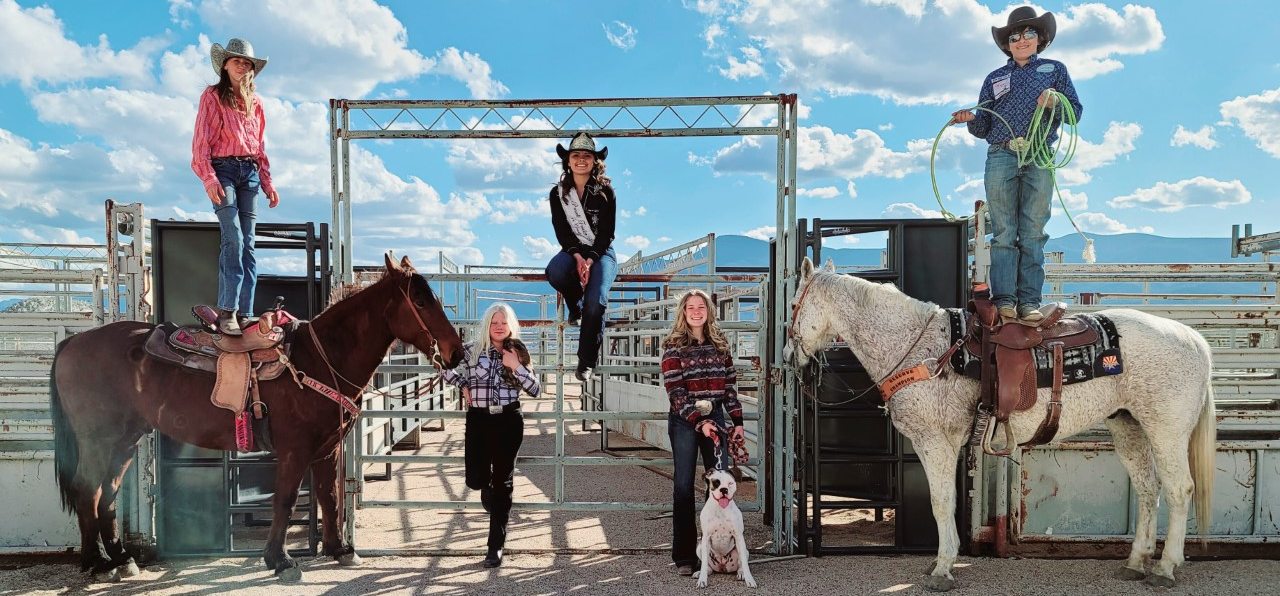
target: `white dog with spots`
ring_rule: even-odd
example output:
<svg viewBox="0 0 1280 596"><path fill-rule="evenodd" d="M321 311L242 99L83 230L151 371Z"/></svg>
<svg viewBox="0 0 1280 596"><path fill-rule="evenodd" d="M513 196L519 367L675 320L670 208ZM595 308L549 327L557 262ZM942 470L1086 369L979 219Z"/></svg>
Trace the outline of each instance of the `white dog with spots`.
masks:
<svg viewBox="0 0 1280 596"><path fill-rule="evenodd" d="M707 588L710 573L734 573L751 588L756 588L757 584L749 569L747 548L743 534L744 528L742 513L733 500L736 490L736 483L732 475L725 471L712 469L706 473L707 498L700 515L702 536L696 551L701 563L701 569L697 577L697 587Z"/></svg>

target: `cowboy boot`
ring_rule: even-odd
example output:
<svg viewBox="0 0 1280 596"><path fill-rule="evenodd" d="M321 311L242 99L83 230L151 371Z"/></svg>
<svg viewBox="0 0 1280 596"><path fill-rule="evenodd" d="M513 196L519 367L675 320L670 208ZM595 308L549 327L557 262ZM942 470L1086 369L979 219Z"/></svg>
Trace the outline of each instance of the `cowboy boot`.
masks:
<svg viewBox="0 0 1280 596"><path fill-rule="evenodd" d="M242 336L243 332L235 310L220 309L216 323L216 331L228 336Z"/></svg>

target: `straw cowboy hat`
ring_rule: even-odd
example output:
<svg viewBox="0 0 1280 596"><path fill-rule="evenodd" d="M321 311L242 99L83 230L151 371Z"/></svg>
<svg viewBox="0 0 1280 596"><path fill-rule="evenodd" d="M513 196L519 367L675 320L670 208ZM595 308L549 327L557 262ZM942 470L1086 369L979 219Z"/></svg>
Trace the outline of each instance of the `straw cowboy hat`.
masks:
<svg viewBox="0 0 1280 596"><path fill-rule="evenodd" d="M583 150L592 152L597 160L604 161L608 153L608 148L605 147L597 151L594 139L587 132L578 132L572 139L569 148L565 149L562 145L558 143L556 149L559 156L562 161L567 160L569 153L573 151Z"/></svg>
<svg viewBox="0 0 1280 596"><path fill-rule="evenodd" d="M1008 48L1008 36L1015 31L1020 31L1029 26L1035 28L1039 35L1037 53L1041 52L1051 44L1056 34L1056 19L1052 12L1046 12L1041 15L1037 16L1034 8L1026 5L1013 10L1009 15L1006 26L991 28L993 37L996 44L1007 56L1013 57Z"/></svg>
<svg viewBox="0 0 1280 596"><path fill-rule="evenodd" d="M230 38L225 47L215 42L211 48L211 61L214 72L220 76L225 62L229 57L238 57L246 59L252 62L254 66L255 74L260 74L268 60L264 58L256 58L251 43L239 38Z"/></svg>

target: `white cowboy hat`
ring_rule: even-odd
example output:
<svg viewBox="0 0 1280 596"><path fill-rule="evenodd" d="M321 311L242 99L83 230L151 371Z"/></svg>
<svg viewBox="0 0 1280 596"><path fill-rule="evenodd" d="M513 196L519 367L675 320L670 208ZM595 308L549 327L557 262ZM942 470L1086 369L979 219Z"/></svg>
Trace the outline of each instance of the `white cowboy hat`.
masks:
<svg viewBox="0 0 1280 596"><path fill-rule="evenodd" d="M254 65L255 75L261 73L268 60L264 58L256 58L251 43L239 38L230 38L225 47L215 42L211 48L211 61L214 72L220 76L225 62L229 57L240 57L251 61Z"/></svg>

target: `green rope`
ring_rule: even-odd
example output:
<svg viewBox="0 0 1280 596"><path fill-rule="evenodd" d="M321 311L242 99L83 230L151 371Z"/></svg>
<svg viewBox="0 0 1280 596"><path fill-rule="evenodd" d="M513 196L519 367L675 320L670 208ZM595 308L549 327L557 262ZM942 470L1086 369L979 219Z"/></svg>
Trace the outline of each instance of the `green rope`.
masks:
<svg viewBox="0 0 1280 596"><path fill-rule="evenodd" d="M1056 170L1067 167L1074 158L1079 138L1078 134L1077 115L1067 97L1056 89L1050 92L1056 99L1052 107L1036 106L1026 138L1027 142L1016 149L1019 167L1030 165L1049 170L1055 193L1063 210L1072 226L1085 240L1085 261L1092 262L1093 240L1087 236L1075 221L1063 198L1056 181ZM961 219L946 209L937 185L936 170L936 156L941 137L956 122L952 116L935 137L930 157L930 174L934 194L943 215L949 222ZM984 106L988 101L965 109L990 113L1003 123L1009 131L1011 138L1015 136L1011 125L1000 114ZM1056 127L1060 120L1068 130L1051 146L1047 140Z"/></svg>

